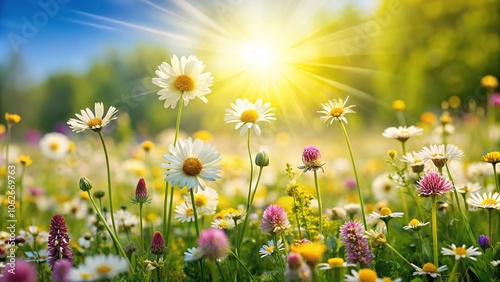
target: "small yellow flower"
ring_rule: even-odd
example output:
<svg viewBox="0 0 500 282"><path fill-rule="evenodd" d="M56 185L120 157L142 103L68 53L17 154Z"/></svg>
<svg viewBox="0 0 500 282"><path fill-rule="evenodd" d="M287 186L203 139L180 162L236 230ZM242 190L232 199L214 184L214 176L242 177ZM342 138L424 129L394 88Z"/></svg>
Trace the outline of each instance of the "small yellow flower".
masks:
<svg viewBox="0 0 500 282"><path fill-rule="evenodd" d="M452 118L449 114L448 112L444 112L441 116L440 118L440 122L443 124L448 124L452 122Z"/></svg>
<svg viewBox="0 0 500 282"><path fill-rule="evenodd" d="M141 145L142 149L146 152L150 152L150 151L154 150L155 146L154 146L153 142L152 142L148 140L141 143Z"/></svg>
<svg viewBox="0 0 500 282"><path fill-rule="evenodd" d="M298 245L294 245L296 244L290 246L291 251L301 254L304 259L306 260L309 265L314 265L318 264L319 261L321 261L323 255L326 250L326 246L324 244L316 242L312 242L314 243L303 243Z"/></svg>
<svg viewBox="0 0 500 282"><path fill-rule="evenodd" d="M0 135L4 134L6 131L6 127L2 124L0 124Z"/></svg>
<svg viewBox="0 0 500 282"><path fill-rule="evenodd" d="M404 111L406 107L406 103L402 100L398 100L400 99L393 101L391 104L391 106L394 110L399 111Z"/></svg>
<svg viewBox="0 0 500 282"><path fill-rule="evenodd" d="M425 112L420 115L420 122L421 122L425 124L433 125L436 121L437 120L436 115L430 112Z"/></svg>
<svg viewBox="0 0 500 282"><path fill-rule="evenodd" d="M193 138L197 139L201 139L203 141L207 142L212 140L213 138L212 134L209 131L205 130L198 130L193 134Z"/></svg>
<svg viewBox="0 0 500 282"><path fill-rule="evenodd" d="M146 216L146 220L150 222L154 222L158 219L158 215L154 213L148 213Z"/></svg>
<svg viewBox="0 0 500 282"><path fill-rule="evenodd" d="M448 100L450 107L455 109L459 107L460 107L461 103L461 101L460 97L459 97L455 95L453 96L451 96Z"/></svg>
<svg viewBox="0 0 500 282"><path fill-rule="evenodd" d="M7 112L5 114L5 119L7 123L8 124L10 125L18 123L21 121L21 117L19 115L15 114L11 114Z"/></svg>
<svg viewBox="0 0 500 282"><path fill-rule="evenodd" d="M25 166L27 166L31 165L33 161L32 160L30 157L31 156L25 155L21 155L17 160L17 162Z"/></svg>
<svg viewBox="0 0 500 282"><path fill-rule="evenodd" d="M359 270L358 274L359 276L359 281L373 282L377 281L377 273L373 270L368 268L364 268L364 269Z"/></svg>
<svg viewBox="0 0 500 282"><path fill-rule="evenodd" d="M391 159L395 159L397 156L397 151L393 150L388 150L388 154Z"/></svg>
<svg viewBox="0 0 500 282"><path fill-rule="evenodd" d="M483 156L482 156L481 160L484 162L488 162L494 164L500 162L500 152L498 151L492 151L494 152L490 152Z"/></svg>
<svg viewBox="0 0 500 282"><path fill-rule="evenodd" d="M76 145L73 141L69 141L68 148L68 153L74 153L76 150Z"/></svg>
<svg viewBox="0 0 500 282"><path fill-rule="evenodd" d="M87 192L81 191L79 195L80 199L87 200L89 200L89 196Z"/></svg>
<svg viewBox="0 0 500 282"><path fill-rule="evenodd" d="M482 87L490 89L494 89L494 88L498 87L498 81L496 77L491 75L486 75L481 79L480 83Z"/></svg>

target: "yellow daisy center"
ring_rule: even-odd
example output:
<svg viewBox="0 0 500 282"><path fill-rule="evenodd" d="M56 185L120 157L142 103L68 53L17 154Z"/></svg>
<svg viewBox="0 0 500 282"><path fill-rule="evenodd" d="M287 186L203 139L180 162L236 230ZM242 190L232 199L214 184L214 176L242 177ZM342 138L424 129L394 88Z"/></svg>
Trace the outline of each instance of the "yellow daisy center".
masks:
<svg viewBox="0 0 500 282"><path fill-rule="evenodd" d="M384 207L385 208L381 208L380 213L383 216L387 216L392 214L392 212L390 208Z"/></svg>
<svg viewBox="0 0 500 282"><path fill-rule="evenodd" d="M220 228L225 229L229 228L229 226L230 226L228 222L224 221L221 221L219 224L219 226Z"/></svg>
<svg viewBox="0 0 500 282"><path fill-rule="evenodd" d="M182 91L190 91L194 90L195 86L195 83L192 78L186 75L181 75L177 77L174 82L174 86L178 89Z"/></svg>
<svg viewBox="0 0 500 282"><path fill-rule="evenodd" d="M274 251L274 246L270 246L265 249L266 251L266 252L270 253Z"/></svg>
<svg viewBox="0 0 500 282"><path fill-rule="evenodd" d="M460 255L467 255L467 250L461 247L458 247L454 250L455 254Z"/></svg>
<svg viewBox="0 0 500 282"><path fill-rule="evenodd" d="M386 184L383 186L383 190L386 192L390 192L392 189L392 185L390 184Z"/></svg>
<svg viewBox="0 0 500 282"><path fill-rule="evenodd" d="M182 167L182 171L187 175L190 176L195 176L199 175L203 167L203 166L200 161L196 158L192 157L188 157L184 162Z"/></svg>
<svg viewBox="0 0 500 282"><path fill-rule="evenodd" d="M412 219L409 223L410 226L418 226L420 223L420 221L416 219Z"/></svg>
<svg viewBox="0 0 500 282"><path fill-rule="evenodd" d="M375 282L377 279L377 274L374 270L365 268L366 269L361 269L358 273L359 277L359 281L364 282Z"/></svg>
<svg viewBox="0 0 500 282"><path fill-rule="evenodd" d="M429 263L424 264L424 266L422 268L423 271L429 273L436 273L437 271L437 270L436 266L432 263L429 262Z"/></svg>
<svg viewBox="0 0 500 282"><path fill-rule="evenodd" d="M187 216L193 216L194 214L194 212L192 208L187 208L186 213Z"/></svg>
<svg viewBox="0 0 500 282"><path fill-rule="evenodd" d="M497 203L498 202L494 199L490 198L488 198L484 199L481 203L481 205L496 205Z"/></svg>
<svg viewBox="0 0 500 282"><path fill-rule="evenodd" d="M96 271L100 274L106 274L112 271L113 268L111 266L107 265L103 264L105 265L101 265L96 268Z"/></svg>
<svg viewBox="0 0 500 282"><path fill-rule="evenodd" d="M255 123L257 120L259 116L257 112L255 110L251 109L249 110L245 110L241 115L241 121L247 123Z"/></svg>
<svg viewBox="0 0 500 282"><path fill-rule="evenodd" d="M341 258L331 258L327 260L328 264L330 267L331 268L338 268L343 267L344 260Z"/></svg>
<svg viewBox="0 0 500 282"><path fill-rule="evenodd" d="M49 146L52 151L57 151L58 147L59 149L59 144L56 142L51 142Z"/></svg>
<svg viewBox="0 0 500 282"><path fill-rule="evenodd" d="M152 151L150 150L154 149L154 144L150 141L144 141L141 145L142 149L147 152Z"/></svg>
<svg viewBox="0 0 500 282"><path fill-rule="evenodd" d="M89 273L82 273L81 272L80 277L85 280L90 280L88 279L92 278L92 275Z"/></svg>
<svg viewBox="0 0 500 282"><path fill-rule="evenodd" d="M343 113L343 109L338 107L337 107L330 109L330 114L332 117L336 117L336 118L340 117Z"/></svg>
<svg viewBox="0 0 500 282"><path fill-rule="evenodd" d="M195 203L197 207L202 207L206 205L208 201L207 197L204 195L200 194L195 196Z"/></svg>
<svg viewBox="0 0 500 282"><path fill-rule="evenodd" d="M96 128L94 127L98 126L100 127L102 124L102 118L96 117L98 118L94 118L88 121L87 124L90 128Z"/></svg>
<svg viewBox="0 0 500 282"><path fill-rule="evenodd" d="M393 280L389 277L385 277L381 280L384 282L392 282Z"/></svg>

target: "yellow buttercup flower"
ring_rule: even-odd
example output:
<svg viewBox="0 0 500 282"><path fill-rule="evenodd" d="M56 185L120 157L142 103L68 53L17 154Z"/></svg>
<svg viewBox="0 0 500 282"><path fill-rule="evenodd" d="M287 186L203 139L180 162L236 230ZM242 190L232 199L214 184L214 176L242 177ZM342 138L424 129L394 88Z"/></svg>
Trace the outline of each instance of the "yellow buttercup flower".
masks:
<svg viewBox="0 0 500 282"><path fill-rule="evenodd" d="M291 251L301 254L303 258L307 261L308 264L312 265L316 265L322 259L323 255L326 250L326 246L324 244L316 242L312 242L314 243L304 243L297 245L291 245L290 247Z"/></svg>
<svg viewBox="0 0 500 282"><path fill-rule="evenodd" d="M31 165L33 161L32 160L30 157L31 156L25 155L21 155L17 160L17 162L25 166L27 166Z"/></svg>
<svg viewBox="0 0 500 282"><path fill-rule="evenodd" d="M391 107L395 110L397 111L401 111L405 110L406 107L406 103L402 100L398 100L400 99L396 100L391 103Z"/></svg>
<svg viewBox="0 0 500 282"><path fill-rule="evenodd" d="M7 123L8 124L10 125L18 123L21 121L21 117L19 115L15 114L11 114L7 112L5 114L5 119Z"/></svg>
<svg viewBox="0 0 500 282"><path fill-rule="evenodd" d="M141 145L142 149L146 152L150 152L150 151L154 150L155 147L153 142L152 142L148 140L141 143Z"/></svg>
<svg viewBox="0 0 500 282"><path fill-rule="evenodd" d="M197 139L201 139L203 141L207 142L212 140L213 138L212 134L209 131L205 130L198 130L193 134L193 138Z"/></svg>
<svg viewBox="0 0 500 282"><path fill-rule="evenodd" d="M494 88L498 87L498 81L496 77L491 75L486 75L481 79L480 83L482 87L490 89L494 89Z"/></svg>

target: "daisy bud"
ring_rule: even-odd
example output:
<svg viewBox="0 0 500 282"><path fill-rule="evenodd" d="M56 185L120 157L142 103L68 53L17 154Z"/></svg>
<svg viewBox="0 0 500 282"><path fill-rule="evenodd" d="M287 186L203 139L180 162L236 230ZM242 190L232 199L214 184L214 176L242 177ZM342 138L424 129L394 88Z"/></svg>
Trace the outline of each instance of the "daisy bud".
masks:
<svg viewBox="0 0 500 282"><path fill-rule="evenodd" d="M94 193L94 197L98 198L99 199L104 197L105 196L105 192L100 190L99 191L95 191Z"/></svg>
<svg viewBox="0 0 500 282"><path fill-rule="evenodd" d="M478 243L481 248L483 248L483 250L489 247L490 245L490 238L488 236L484 235L480 235L478 238Z"/></svg>
<svg viewBox="0 0 500 282"><path fill-rule="evenodd" d="M81 177L79 183L80 190L82 190L84 192L90 191L92 188L93 187L91 181L85 177Z"/></svg>
<svg viewBox="0 0 500 282"><path fill-rule="evenodd" d="M153 236L151 245L150 246L150 250L153 255L163 255L165 252L165 242L163 237L159 231L156 231Z"/></svg>
<svg viewBox="0 0 500 282"><path fill-rule="evenodd" d="M267 150L263 149L261 149L261 151L256 155L255 160L255 164L260 167L265 167L269 165L269 156Z"/></svg>

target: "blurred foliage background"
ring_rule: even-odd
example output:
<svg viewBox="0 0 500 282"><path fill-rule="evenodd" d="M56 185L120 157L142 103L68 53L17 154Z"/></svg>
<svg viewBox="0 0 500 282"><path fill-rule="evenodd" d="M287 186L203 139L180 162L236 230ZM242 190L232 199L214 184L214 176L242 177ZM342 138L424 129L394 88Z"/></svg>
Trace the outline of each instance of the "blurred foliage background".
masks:
<svg viewBox="0 0 500 282"><path fill-rule="evenodd" d="M350 103L357 104L357 111L367 126L376 121L385 120L385 126L395 125L396 119L389 104L396 99L403 99L407 105L406 115L408 123L415 123L422 112L431 111L439 113L441 102L454 95L466 102L462 107L467 112L467 100L473 100L479 104L485 103L485 95L479 84L481 77L490 74L500 78L499 0L485 0L427 1L423 0L403 1L386 0L380 2L380 7L369 16L359 13L353 6L341 11L322 11L323 20L332 22L317 33L327 34L345 30L349 31L347 35L333 43L336 47L336 51L317 46L320 50L318 62L325 62L347 68L327 68L319 66L305 66L309 72L326 77L334 77L336 81L355 89L347 92L337 89L333 92L346 94L330 94L328 99L351 95ZM28 128L35 128L42 133L54 131L82 108L92 107L94 102L101 101L107 105L113 105L130 116L130 126L140 136L147 136L169 127L174 127L176 111L165 110L156 95L157 87L151 84L154 71L162 61L170 62L172 52L163 46L142 43L131 50L124 52L111 48L91 62L87 72L77 73L66 71L52 74L43 82L33 83L25 79L31 64L37 63L24 61L22 54L12 55L0 66L1 110L20 114L24 120L14 134L24 134ZM197 101L190 103L190 116L183 121L182 128L188 132L202 128L215 131L232 129L222 122L225 108L238 97L238 93L226 93L217 87L218 77L214 72L215 82L208 104ZM311 110L314 114L326 100L310 100L317 94L311 93L303 97L305 106L317 105ZM218 107L219 116L215 119L206 113ZM210 61L205 61L207 71L211 71ZM302 125L309 126L306 120Z"/></svg>

